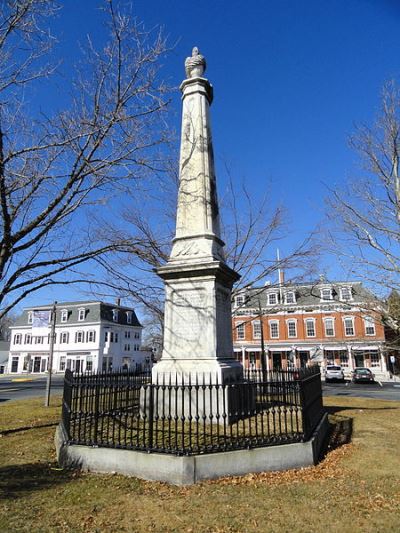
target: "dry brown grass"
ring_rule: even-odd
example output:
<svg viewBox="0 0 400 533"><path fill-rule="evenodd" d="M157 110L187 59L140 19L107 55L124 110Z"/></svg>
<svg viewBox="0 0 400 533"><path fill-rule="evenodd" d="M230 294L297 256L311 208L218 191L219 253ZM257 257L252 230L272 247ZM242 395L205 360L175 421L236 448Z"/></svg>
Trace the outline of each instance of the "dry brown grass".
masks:
<svg viewBox="0 0 400 533"><path fill-rule="evenodd" d="M8 434L0 438L0 481L3 492L0 508L0 532L145 532L261 532L382 532L399 531L400 496L400 455L398 445L400 437L400 403L350 398L329 398L324 401L338 430L332 439L332 449L317 467L278 473L256 474L202 483L193 487L181 488L114 475L78 474L58 469L55 460L53 440L55 427L42 427ZM59 416L60 404L47 410L41 407L42 400L3 403L0 407L1 429L14 428L31 424L40 425L53 421ZM346 438L353 425L353 441L348 444Z"/></svg>

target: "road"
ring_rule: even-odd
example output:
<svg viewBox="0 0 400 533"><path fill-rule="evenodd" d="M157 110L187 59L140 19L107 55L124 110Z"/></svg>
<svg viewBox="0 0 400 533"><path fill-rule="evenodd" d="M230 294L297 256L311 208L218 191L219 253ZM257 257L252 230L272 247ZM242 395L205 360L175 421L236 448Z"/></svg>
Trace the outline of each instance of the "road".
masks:
<svg viewBox="0 0 400 533"><path fill-rule="evenodd" d="M44 376L37 377L17 376L9 377L11 376L3 377L0 378L0 403L10 400L25 399L41 396L45 397L46 383L46 377ZM63 376L57 376L52 376L52 383L51 394L61 395L63 391Z"/></svg>
<svg viewBox="0 0 400 533"><path fill-rule="evenodd" d="M343 396L372 398L386 400L395 400L400 401L400 382L394 383L383 383L382 386L377 383L370 384L334 383L325 384L324 381L322 387L324 396ZM2 376L0 379L0 402L4 402L9 400L24 399L32 397L45 396L46 382L46 377L43 376L30 378L20 376L16 377ZM61 395L63 390L63 376L57 375L52 378L52 394Z"/></svg>
<svg viewBox="0 0 400 533"><path fill-rule="evenodd" d="M378 383L354 384L350 382L342 383L333 383L326 384L323 382L322 387L324 396L339 396L358 397L371 398L385 400L395 400L400 401L400 382L390 383L382 383L382 386Z"/></svg>

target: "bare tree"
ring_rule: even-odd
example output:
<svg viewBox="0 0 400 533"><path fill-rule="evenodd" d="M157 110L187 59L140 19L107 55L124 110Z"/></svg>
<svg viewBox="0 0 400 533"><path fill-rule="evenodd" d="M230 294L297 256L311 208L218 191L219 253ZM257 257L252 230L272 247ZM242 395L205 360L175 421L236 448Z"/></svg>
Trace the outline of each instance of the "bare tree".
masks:
<svg viewBox="0 0 400 533"><path fill-rule="evenodd" d="M360 155L363 165L363 175L350 182L344 190L332 190L328 203L328 215L332 223L329 235L332 249L352 277L361 278L385 295L391 291L400 289L400 170L399 166L400 148L400 90L393 81L385 85L382 93L381 110L378 118L372 127L364 126L358 128L356 134L350 139L351 145Z"/></svg>
<svg viewBox="0 0 400 533"><path fill-rule="evenodd" d="M159 78L159 60L167 51L166 41L159 32L148 32L126 11L117 10L111 0L105 2L108 37L103 49L96 49L89 37L84 50L84 57L71 83L68 107L53 114L51 109L42 114L34 113L24 103L24 97L32 87L56 71L47 59L54 41L49 32L47 18L52 16L57 8L52 0L2 0L0 14L0 203L1 218L0 263L0 318L27 295L48 285L87 282L90 277L88 270L83 274L79 268L113 250L130 251L123 239L113 241L101 239L90 222L97 206L107 210L133 180L137 183L155 173L163 171L162 145L168 141L163 117L168 103L168 88Z"/></svg>
<svg viewBox="0 0 400 533"><path fill-rule="evenodd" d="M164 285L161 279L155 274L155 270L167 262L175 229L175 218L178 178L176 169L171 169L169 182L164 182L164 187L157 199L151 197L151 208L147 208L141 199L142 209L128 209L123 214L125 225L107 229L107 237L112 241L124 240L131 243L131 253L121 256L102 256L96 260L105 272L101 286L93 284L93 289L97 296L107 297L112 293L139 304L143 308L147 322L158 336L163 327L164 309ZM311 235L296 246L278 262L276 255L276 248L287 235L290 229L287 223L286 210L281 206L271 209L267 194L256 199L243 184L237 185L228 172L227 188L221 196L221 218L224 222L222 229L222 238L226 243L225 250L227 263L241 274L241 280L234 288L232 295L249 287L258 286L260 293L265 290L264 283L267 278L277 279L277 272L280 268L288 274L287 282L294 282L311 276L315 271L316 248ZM245 204L237 205L239 197L245 200ZM151 215L157 211L157 218ZM99 222L100 228L105 225Z"/></svg>

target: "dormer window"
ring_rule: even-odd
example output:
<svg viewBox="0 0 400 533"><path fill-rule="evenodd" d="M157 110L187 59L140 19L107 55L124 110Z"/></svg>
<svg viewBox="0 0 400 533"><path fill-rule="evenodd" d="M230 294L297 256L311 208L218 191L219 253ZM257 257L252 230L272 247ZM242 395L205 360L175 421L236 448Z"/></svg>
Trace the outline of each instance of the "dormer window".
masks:
<svg viewBox="0 0 400 533"><path fill-rule="evenodd" d="M132 324L132 312L128 311L130 312L126 312L127 322L127 324Z"/></svg>
<svg viewBox="0 0 400 533"><path fill-rule="evenodd" d="M78 321L84 321L85 319L85 310L86 312L85 308L79 308L78 311Z"/></svg>
<svg viewBox="0 0 400 533"><path fill-rule="evenodd" d="M34 312L30 311L28 313L28 324L32 324L33 322L33 313Z"/></svg>
<svg viewBox="0 0 400 533"><path fill-rule="evenodd" d="M117 309L113 309L113 320L114 322L118 322L119 312Z"/></svg>
<svg viewBox="0 0 400 533"><path fill-rule="evenodd" d="M342 287L340 290L340 299L343 301L347 301L352 300L352 294L351 287Z"/></svg>
<svg viewBox="0 0 400 533"><path fill-rule="evenodd" d="M61 309L61 321L62 323L66 323L68 319L68 311L67 309L63 309L62 311Z"/></svg>
<svg viewBox="0 0 400 533"><path fill-rule="evenodd" d="M244 305L245 303L245 296L242 294L235 296L235 307L240 307Z"/></svg>
<svg viewBox="0 0 400 533"><path fill-rule="evenodd" d="M288 304L294 304L296 303L296 299L295 294L294 292L287 292L285 295L285 303Z"/></svg>
<svg viewBox="0 0 400 533"><path fill-rule="evenodd" d="M332 290L331 288L324 288L320 290L321 300L322 301L328 301L333 299Z"/></svg>
<svg viewBox="0 0 400 533"><path fill-rule="evenodd" d="M278 302L278 297L277 293L272 293L268 294L268 304L271 305L276 305Z"/></svg>

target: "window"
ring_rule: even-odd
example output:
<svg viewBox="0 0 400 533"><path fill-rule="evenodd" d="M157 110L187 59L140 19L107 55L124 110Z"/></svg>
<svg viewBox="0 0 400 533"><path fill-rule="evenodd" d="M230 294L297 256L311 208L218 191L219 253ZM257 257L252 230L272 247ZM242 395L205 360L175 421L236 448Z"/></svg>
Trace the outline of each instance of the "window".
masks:
<svg viewBox="0 0 400 533"><path fill-rule="evenodd" d="M34 312L30 311L28 313L28 324L32 324L33 322L33 313Z"/></svg>
<svg viewBox="0 0 400 533"><path fill-rule="evenodd" d="M135 332L134 337L135 339L139 339L140 337L140 336L139 332Z"/></svg>
<svg viewBox="0 0 400 533"><path fill-rule="evenodd" d="M290 338L297 337L297 325L295 320L288 320L287 323L288 337Z"/></svg>
<svg viewBox="0 0 400 533"><path fill-rule="evenodd" d="M105 334L104 339L106 343L108 340L108 331L105 331Z"/></svg>
<svg viewBox="0 0 400 533"><path fill-rule="evenodd" d="M63 344L67 344L69 341L69 333L67 332L61 332L60 337L60 343Z"/></svg>
<svg viewBox="0 0 400 533"><path fill-rule="evenodd" d="M35 344L44 344L44 337L42 336L35 336L34 338Z"/></svg>
<svg viewBox="0 0 400 533"><path fill-rule="evenodd" d="M315 337L316 333L315 328L315 320L313 319L308 319L304 322L306 322L306 336L309 337Z"/></svg>
<svg viewBox="0 0 400 533"><path fill-rule="evenodd" d="M237 340L244 340L245 338L245 324L243 323L240 323L236 324L236 336Z"/></svg>
<svg viewBox="0 0 400 533"><path fill-rule="evenodd" d="M125 338L129 339L131 336L130 334L132 333L129 331L125 331Z"/></svg>
<svg viewBox="0 0 400 533"><path fill-rule="evenodd" d="M93 369L93 358L92 356L88 356L86 362L86 371L92 371Z"/></svg>
<svg viewBox="0 0 400 533"><path fill-rule="evenodd" d="M374 336L376 334L375 327L375 323L372 317L365 317L364 320L365 330L365 334L370 336Z"/></svg>
<svg viewBox="0 0 400 533"><path fill-rule="evenodd" d="M369 351L368 353L370 360L370 366L373 367L379 367L380 365L380 361L379 352L376 350L372 350L374 351Z"/></svg>
<svg viewBox="0 0 400 533"><path fill-rule="evenodd" d="M60 357L59 366L59 371L65 371L66 359L65 355Z"/></svg>
<svg viewBox="0 0 400 533"><path fill-rule="evenodd" d="M25 338L24 340L25 344L31 344L32 342L32 338L31 334L25 334Z"/></svg>
<svg viewBox="0 0 400 533"><path fill-rule="evenodd" d="M242 294L240 295L235 296L235 307L240 307L244 305L245 303L245 296Z"/></svg>
<svg viewBox="0 0 400 533"><path fill-rule="evenodd" d="M343 287L340 289L341 299L341 300L346 301L348 301L352 299L352 294L351 287Z"/></svg>
<svg viewBox="0 0 400 533"><path fill-rule="evenodd" d="M130 344L125 344L124 348L126 352L127 351L130 351Z"/></svg>
<svg viewBox="0 0 400 533"><path fill-rule="evenodd" d="M261 339L261 321L259 320L257 320L252 322L253 332L253 339Z"/></svg>
<svg viewBox="0 0 400 533"><path fill-rule="evenodd" d="M17 373L16 372L18 371L18 367L19 357L12 357L11 368L11 372Z"/></svg>
<svg viewBox="0 0 400 533"><path fill-rule="evenodd" d="M61 322L63 323L67 322L68 318L68 310L64 309L62 310L61 311Z"/></svg>
<svg viewBox="0 0 400 533"><path fill-rule="evenodd" d="M116 331L115 336L115 342L118 342L118 334Z"/></svg>
<svg viewBox="0 0 400 533"><path fill-rule="evenodd" d="M21 344L22 342L22 334L15 334L14 337L14 345Z"/></svg>
<svg viewBox="0 0 400 533"><path fill-rule="evenodd" d="M345 351L340 351L339 357L340 361L340 365L343 367L348 367L349 365L348 357L348 353Z"/></svg>
<svg viewBox="0 0 400 533"><path fill-rule="evenodd" d="M96 333L95 330L89 330L87 333L87 342L95 342L96 337Z"/></svg>
<svg viewBox="0 0 400 533"><path fill-rule="evenodd" d="M344 322L345 336L354 336L354 319L351 317L347 317L349 318L344 318Z"/></svg>
<svg viewBox="0 0 400 533"><path fill-rule="evenodd" d="M332 289L330 288L324 288L320 290L321 300L323 301L332 300Z"/></svg>
<svg viewBox="0 0 400 533"><path fill-rule="evenodd" d="M279 325L278 321L272 321L269 323L270 331L270 335L271 339L275 339L279 338Z"/></svg>
<svg viewBox="0 0 400 533"><path fill-rule="evenodd" d="M334 326L334 319L332 318L326 318L324 319L325 331L325 335L328 336L333 336L335 335Z"/></svg>
<svg viewBox="0 0 400 533"><path fill-rule="evenodd" d="M271 305L275 305L279 302L278 301L277 293L272 293L268 294L268 304Z"/></svg>
<svg viewBox="0 0 400 533"><path fill-rule="evenodd" d="M295 293L293 292L287 292L285 295L285 300L286 304L292 304L296 303Z"/></svg>
<svg viewBox="0 0 400 533"><path fill-rule="evenodd" d="M75 343L83 343L84 341L84 332L82 331L76 331L75 336Z"/></svg>
<svg viewBox="0 0 400 533"><path fill-rule="evenodd" d="M78 308L78 321L84 321L85 319L85 310L84 308L80 308L79 310Z"/></svg>
<svg viewBox="0 0 400 533"><path fill-rule="evenodd" d="M114 342L114 332L111 331L110 334L110 342Z"/></svg>
<svg viewBox="0 0 400 533"><path fill-rule="evenodd" d="M127 324L131 324L132 322L132 312L128 311L130 312L126 312L127 320Z"/></svg>
<svg viewBox="0 0 400 533"><path fill-rule="evenodd" d="M119 313L117 309L113 309L113 320L114 322L118 322Z"/></svg>

